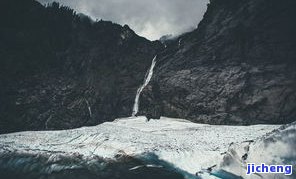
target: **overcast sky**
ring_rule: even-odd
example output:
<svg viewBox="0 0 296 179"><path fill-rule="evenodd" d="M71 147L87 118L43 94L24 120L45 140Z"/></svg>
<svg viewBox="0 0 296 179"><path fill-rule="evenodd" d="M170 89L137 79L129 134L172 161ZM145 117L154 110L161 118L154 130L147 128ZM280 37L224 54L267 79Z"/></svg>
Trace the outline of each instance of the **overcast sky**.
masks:
<svg viewBox="0 0 296 179"><path fill-rule="evenodd" d="M206 9L206 5L209 0L38 0L43 4L55 1L59 2L74 9L79 13L80 12L90 16L94 19L100 19L113 21L122 25L127 24L138 34L152 40L158 39L163 35L171 34L178 35L184 32L189 31L196 27L200 20L201 20Z"/></svg>

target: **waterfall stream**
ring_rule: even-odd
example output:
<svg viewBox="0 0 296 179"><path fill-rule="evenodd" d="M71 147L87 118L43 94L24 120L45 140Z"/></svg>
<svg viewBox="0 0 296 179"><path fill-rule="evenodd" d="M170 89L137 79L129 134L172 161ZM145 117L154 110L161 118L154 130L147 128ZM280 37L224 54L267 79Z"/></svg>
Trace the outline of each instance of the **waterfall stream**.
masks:
<svg viewBox="0 0 296 179"><path fill-rule="evenodd" d="M132 116L136 116L137 112L138 114L139 106L139 98L141 93L146 86L147 86L151 79L153 74L153 70L155 66L156 62L156 60L157 56L155 56L152 61L152 63L149 70L146 74L144 82L138 89L137 92L135 99L134 105L133 108Z"/></svg>

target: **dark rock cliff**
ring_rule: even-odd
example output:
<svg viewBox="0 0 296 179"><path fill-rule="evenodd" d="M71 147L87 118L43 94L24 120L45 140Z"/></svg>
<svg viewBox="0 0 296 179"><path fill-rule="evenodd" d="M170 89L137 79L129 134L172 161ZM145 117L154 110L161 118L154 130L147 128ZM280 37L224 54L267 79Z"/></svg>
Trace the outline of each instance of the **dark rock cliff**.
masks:
<svg viewBox="0 0 296 179"><path fill-rule="evenodd" d="M55 3L45 7L33 0L12 0L10 1L1 1L0 10L1 23L0 28L0 133L24 130L64 129L97 124L124 116L130 116L132 112L132 107L138 86L142 81L153 57L162 46L159 42L151 42L137 35L126 25L122 27L111 22L101 21L94 22L87 17L77 14L70 9Z"/></svg>
<svg viewBox="0 0 296 179"><path fill-rule="evenodd" d="M163 39L162 43L166 43L167 49L158 41L152 42L136 35L127 25L123 26L104 21L94 21L82 15L78 15L72 10L55 3L45 7L33 0L0 1L0 133L25 130L65 129L97 124L117 118L129 116L132 112L132 107L137 89L140 85L154 55L158 53L157 62L152 79L140 97L140 114L155 118L162 116L185 118L195 122L202 122L212 124L232 124L285 123L295 121L296 113L296 20L295 1L289 0L282 2L275 0L212 0L204 17L196 30L169 40Z"/></svg>
<svg viewBox="0 0 296 179"><path fill-rule="evenodd" d="M174 41L169 41L167 49L159 55L152 80L143 92L140 98L140 113L152 117L164 116L185 118L195 122L201 122L213 124L231 124L288 123L296 120L296 31L295 10L296 4L294 0L281 1L273 0L212 0L208 6L207 11L197 29L192 32L182 35Z"/></svg>

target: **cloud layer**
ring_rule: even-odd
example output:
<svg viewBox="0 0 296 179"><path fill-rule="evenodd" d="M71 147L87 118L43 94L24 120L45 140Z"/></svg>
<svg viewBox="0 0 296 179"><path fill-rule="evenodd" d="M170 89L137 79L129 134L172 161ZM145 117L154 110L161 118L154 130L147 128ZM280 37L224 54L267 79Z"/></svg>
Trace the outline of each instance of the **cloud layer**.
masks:
<svg viewBox="0 0 296 179"><path fill-rule="evenodd" d="M90 16L94 19L98 19L109 20L123 25L127 24L140 35L152 40L158 39L163 35L170 34L177 35L195 28L202 18L205 11L208 0L39 0L42 4L56 1L61 3L74 9L78 12L80 12Z"/></svg>

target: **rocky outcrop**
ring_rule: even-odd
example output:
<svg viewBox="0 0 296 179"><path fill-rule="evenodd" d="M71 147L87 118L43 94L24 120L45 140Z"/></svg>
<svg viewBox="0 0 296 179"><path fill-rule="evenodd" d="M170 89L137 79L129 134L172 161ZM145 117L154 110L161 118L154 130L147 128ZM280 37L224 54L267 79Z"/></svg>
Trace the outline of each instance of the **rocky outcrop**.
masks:
<svg viewBox="0 0 296 179"><path fill-rule="evenodd" d="M162 116L184 118L196 122L201 122L213 124L232 124L285 123L296 121L296 34L296 24L294 19L296 13L293 8L296 3L292 0L281 2L274 0L212 0L204 16L197 29L192 32L182 35L173 41L169 41L166 50L159 54L153 77L149 85L144 90L140 100L140 113L155 118Z"/></svg>
<svg viewBox="0 0 296 179"><path fill-rule="evenodd" d="M78 15L70 9L55 3L46 7L33 0L14 0L12 1L1 2L0 51L0 133L24 130L64 129L90 125L94 125L120 117L131 115L135 95L138 87L141 83L150 64L158 49L163 48L159 42L151 42L135 34L127 25L122 26L106 21L93 21L86 16Z"/></svg>

